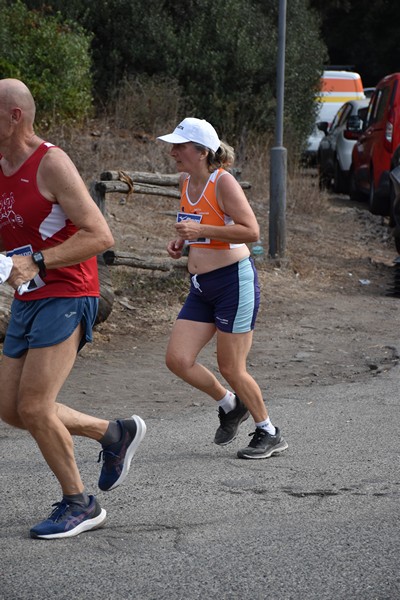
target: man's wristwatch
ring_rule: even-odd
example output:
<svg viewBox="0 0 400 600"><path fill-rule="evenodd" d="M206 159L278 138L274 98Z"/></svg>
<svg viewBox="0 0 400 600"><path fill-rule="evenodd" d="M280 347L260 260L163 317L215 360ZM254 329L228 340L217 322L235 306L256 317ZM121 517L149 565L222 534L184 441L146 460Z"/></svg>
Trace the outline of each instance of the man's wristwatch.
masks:
<svg viewBox="0 0 400 600"><path fill-rule="evenodd" d="M38 266L39 270L39 274L42 278L46 277L47 272L46 269L44 258L42 252L38 251L36 252L35 252L31 255L32 257L33 262Z"/></svg>

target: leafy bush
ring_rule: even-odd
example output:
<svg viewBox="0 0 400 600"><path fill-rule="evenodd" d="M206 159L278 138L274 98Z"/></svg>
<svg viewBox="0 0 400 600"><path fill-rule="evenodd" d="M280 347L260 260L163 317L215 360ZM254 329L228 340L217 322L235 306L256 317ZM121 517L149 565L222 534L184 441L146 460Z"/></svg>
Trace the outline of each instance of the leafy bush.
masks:
<svg viewBox="0 0 400 600"><path fill-rule="evenodd" d="M59 11L67 18L75 20L93 34L92 51L94 66L94 94L97 106L106 106L127 92L126 82L142 82L146 78L146 87L154 77L156 89L160 80L174 81L177 89L183 91L179 100L181 113L178 117L193 116L205 118L213 123L221 137L236 145L245 146L250 133L274 132L276 105L276 75L278 32L278 0L193 0L99 0L90 3L83 0L46 0L24 0L29 7L44 10ZM326 53L319 36L319 22L314 13L309 10L309 0L291 0L288 4L286 57L285 132L293 145L299 145L309 132L314 110L314 88L321 74ZM137 98L138 86L133 92Z"/></svg>
<svg viewBox="0 0 400 600"><path fill-rule="evenodd" d="M60 15L44 16L35 11L31 11L19 0L9 3L4 0L0 0L0 78L10 77L21 79L31 90L37 105L37 117L39 125L44 126L60 121L80 121L91 113L92 107L92 89L90 49L91 36L75 23L63 21Z"/></svg>

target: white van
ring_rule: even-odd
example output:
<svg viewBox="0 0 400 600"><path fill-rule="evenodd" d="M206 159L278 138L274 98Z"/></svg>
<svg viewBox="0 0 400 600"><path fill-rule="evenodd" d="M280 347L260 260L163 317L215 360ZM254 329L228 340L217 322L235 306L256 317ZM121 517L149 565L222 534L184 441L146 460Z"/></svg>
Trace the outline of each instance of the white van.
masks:
<svg viewBox="0 0 400 600"><path fill-rule="evenodd" d="M319 105L315 123L311 134L308 138L304 157L309 164L315 164L319 145L321 140L325 134L317 128L317 123L325 121L330 124L341 106L347 101L355 99L365 99L361 77L358 73L347 71L338 71L328 70L323 72L321 79L321 87L316 97L316 101Z"/></svg>

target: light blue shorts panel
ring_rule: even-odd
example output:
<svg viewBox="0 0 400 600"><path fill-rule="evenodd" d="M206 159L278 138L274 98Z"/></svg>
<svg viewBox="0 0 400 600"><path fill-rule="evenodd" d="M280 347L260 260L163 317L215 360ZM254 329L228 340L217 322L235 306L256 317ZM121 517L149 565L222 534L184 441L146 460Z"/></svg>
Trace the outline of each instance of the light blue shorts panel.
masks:
<svg viewBox="0 0 400 600"><path fill-rule="evenodd" d="M69 338L81 322L83 324L84 331L78 350L93 339L93 327L97 314L99 299L95 297L59 298L58 297L29 301L14 299L11 308L11 315L3 346L3 354L12 358L20 358L29 348L38 348L49 347L60 343Z"/></svg>
<svg viewBox="0 0 400 600"><path fill-rule="evenodd" d="M243 260L238 263L238 303L236 315L232 327L232 332L235 333L247 332L254 328L255 320L260 303L258 282L254 265L251 259Z"/></svg>

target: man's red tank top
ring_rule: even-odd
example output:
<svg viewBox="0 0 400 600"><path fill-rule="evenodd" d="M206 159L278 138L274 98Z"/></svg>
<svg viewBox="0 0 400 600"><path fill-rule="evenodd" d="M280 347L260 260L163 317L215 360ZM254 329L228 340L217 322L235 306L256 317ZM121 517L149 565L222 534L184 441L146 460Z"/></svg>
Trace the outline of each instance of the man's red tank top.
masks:
<svg viewBox="0 0 400 600"><path fill-rule="evenodd" d="M10 256L14 253L27 254L52 247L61 243L73 235L78 230L67 217L59 204L50 202L40 192L37 185L37 171L42 158L50 148L54 148L53 144L43 142L16 172L10 176L5 176L0 167L0 236L4 248ZM21 295L16 292L15 297L25 301L51 297L99 296L99 285L97 263L98 258L94 257L81 263L63 268L47 270L47 275L43 280L37 275L30 285L28 292Z"/></svg>

